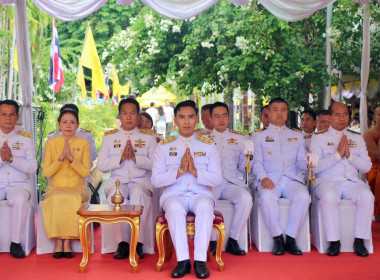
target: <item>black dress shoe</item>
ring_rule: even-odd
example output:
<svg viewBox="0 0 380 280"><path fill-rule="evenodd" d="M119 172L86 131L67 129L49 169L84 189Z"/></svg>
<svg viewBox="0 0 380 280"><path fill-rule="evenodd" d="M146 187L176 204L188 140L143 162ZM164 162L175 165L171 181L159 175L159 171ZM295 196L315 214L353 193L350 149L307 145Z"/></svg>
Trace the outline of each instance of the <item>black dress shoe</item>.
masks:
<svg viewBox="0 0 380 280"><path fill-rule="evenodd" d="M285 246L286 252L287 252L293 255L302 255L302 252L298 247L294 238L287 235L286 237L286 241Z"/></svg>
<svg viewBox="0 0 380 280"><path fill-rule="evenodd" d="M10 254L15 258L23 258L25 257L25 253L20 243L17 243L11 242L10 249Z"/></svg>
<svg viewBox="0 0 380 280"><path fill-rule="evenodd" d="M201 261L194 261L194 267L195 273L197 277L197 278L204 279L208 278L210 274L209 269L207 267L205 262Z"/></svg>
<svg viewBox="0 0 380 280"><path fill-rule="evenodd" d="M66 258L73 258L74 256L74 252L63 252L63 257Z"/></svg>
<svg viewBox="0 0 380 280"><path fill-rule="evenodd" d="M123 241L118 244L118 247L116 253L115 251L114 258L117 259L124 259L128 257L129 255L129 244L126 242Z"/></svg>
<svg viewBox="0 0 380 280"><path fill-rule="evenodd" d="M144 258L143 245L142 243L138 242L136 248L136 252L141 260L142 259Z"/></svg>
<svg viewBox="0 0 380 280"><path fill-rule="evenodd" d="M284 240L282 235L277 236L273 237L274 243L272 251L273 256L274 255L284 255L285 251L285 249Z"/></svg>
<svg viewBox="0 0 380 280"><path fill-rule="evenodd" d="M327 250L327 255L330 256L338 256L340 253L341 244L339 240L337 241L331 241L329 246Z"/></svg>
<svg viewBox="0 0 380 280"><path fill-rule="evenodd" d="M179 261L176 266L171 273L172 278L180 278L185 276L183 275L190 273L191 268L191 264L189 259L181 261Z"/></svg>
<svg viewBox="0 0 380 280"><path fill-rule="evenodd" d="M61 259L62 258L64 253L62 252L53 252L52 257L53 255L53 258L57 259Z"/></svg>
<svg viewBox="0 0 380 280"><path fill-rule="evenodd" d="M209 244L210 248L210 252L212 255L216 255L216 253L217 241L210 241L210 246Z"/></svg>
<svg viewBox="0 0 380 280"><path fill-rule="evenodd" d="M368 252L364 245L364 243L363 239L357 238L355 238L354 243L354 251L357 256L363 257L367 257L369 253Z"/></svg>
<svg viewBox="0 0 380 280"><path fill-rule="evenodd" d="M239 247L239 245L235 239L232 239L231 236L228 240L227 245L225 251L231 253L231 254L241 256L246 254L246 252Z"/></svg>

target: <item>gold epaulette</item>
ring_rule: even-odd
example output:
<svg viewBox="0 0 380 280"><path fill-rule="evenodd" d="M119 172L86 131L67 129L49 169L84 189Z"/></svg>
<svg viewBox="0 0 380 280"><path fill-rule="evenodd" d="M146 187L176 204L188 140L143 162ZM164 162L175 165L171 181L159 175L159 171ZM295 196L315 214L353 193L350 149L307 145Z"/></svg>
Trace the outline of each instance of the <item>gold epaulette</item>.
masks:
<svg viewBox="0 0 380 280"><path fill-rule="evenodd" d="M16 132L20 135L24 136L25 137L32 138L32 134L30 133L29 133L22 131L21 131Z"/></svg>
<svg viewBox="0 0 380 280"><path fill-rule="evenodd" d="M347 129L348 131L353 133L361 135L361 133L350 129Z"/></svg>
<svg viewBox="0 0 380 280"><path fill-rule="evenodd" d="M198 134L196 138L200 141L211 145L213 142L213 140L211 139L205 138L201 136Z"/></svg>
<svg viewBox="0 0 380 280"><path fill-rule="evenodd" d="M329 130L322 130L320 131L314 132L314 134L320 134L325 132Z"/></svg>
<svg viewBox="0 0 380 280"><path fill-rule="evenodd" d="M255 132L260 132L265 130L267 128L260 128L262 129L257 129L253 131Z"/></svg>
<svg viewBox="0 0 380 280"><path fill-rule="evenodd" d="M114 129L109 131L108 131L104 133L104 137L105 136L118 132L118 129Z"/></svg>
<svg viewBox="0 0 380 280"><path fill-rule="evenodd" d="M302 133L302 131L298 129L294 128L291 129L297 132Z"/></svg>
<svg viewBox="0 0 380 280"><path fill-rule="evenodd" d="M154 131L153 130L143 129L139 129L140 132L144 134L151 135L155 134L154 133Z"/></svg>
<svg viewBox="0 0 380 280"><path fill-rule="evenodd" d="M164 145L168 143L173 142L176 138L176 136L171 136L171 137L161 140L160 143L162 145Z"/></svg>
<svg viewBox="0 0 380 280"><path fill-rule="evenodd" d="M21 126L22 126L22 123L20 122L16 122L16 125Z"/></svg>
<svg viewBox="0 0 380 280"><path fill-rule="evenodd" d="M239 131L233 130L229 130L230 132L235 134L244 135L244 133Z"/></svg>
<svg viewBox="0 0 380 280"><path fill-rule="evenodd" d="M80 128L81 130L86 132L91 133L91 131L83 128Z"/></svg>
<svg viewBox="0 0 380 280"><path fill-rule="evenodd" d="M54 130L49 133L49 135L58 131L58 129Z"/></svg>
<svg viewBox="0 0 380 280"><path fill-rule="evenodd" d="M203 130L201 129L203 128L197 128L199 129L195 129L194 132L198 133Z"/></svg>
<svg viewBox="0 0 380 280"><path fill-rule="evenodd" d="M198 132L198 135L207 135L212 133L212 131L208 130L204 130L206 131L202 131Z"/></svg>

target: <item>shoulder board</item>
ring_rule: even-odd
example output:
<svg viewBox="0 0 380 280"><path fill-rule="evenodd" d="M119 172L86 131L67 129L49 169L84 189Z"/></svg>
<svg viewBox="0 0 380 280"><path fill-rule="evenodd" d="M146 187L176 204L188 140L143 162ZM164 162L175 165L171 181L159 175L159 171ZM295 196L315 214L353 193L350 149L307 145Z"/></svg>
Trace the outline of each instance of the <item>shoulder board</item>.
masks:
<svg viewBox="0 0 380 280"><path fill-rule="evenodd" d="M91 133L91 131L83 128L80 128L81 130L86 132Z"/></svg>
<svg viewBox="0 0 380 280"><path fill-rule="evenodd" d="M195 129L194 132L198 133L203 130L201 129L203 128L197 128L199 129Z"/></svg>
<svg viewBox="0 0 380 280"><path fill-rule="evenodd" d="M152 130L143 129L139 129L140 132L144 134L153 135L154 133L154 131Z"/></svg>
<svg viewBox="0 0 380 280"><path fill-rule="evenodd" d="M262 129L257 129L253 131L255 132L260 132L266 130L266 128L260 128Z"/></svg>
<svg viewBox="0 0 380 280"><path fill-rule="evenodd" d="M114 129L109 131L108 131L104 133L104 137L105 136L116 133L117 131L118 133L118 129Z"/></svg>
<svg viewBox="0 0 380 280"><path fill-rule="evenodd" d="M196 138L200 141L208 144L212 144L213 142L213 140L211 139L205 138L199 135L198 134Z"/></svg>
<svg viewBox="0 0 380 280"><path fill-rule="evenodd" d="M16 122L16 125L21 126L23 124L20 122Z"/></svg>
<svg viewBox="0 0 380 280"><path fill-rule="evenodd" d="M160 143L162 145L164 145L168 143L173 142L176 138L176 136L171 136L171 137L161 140Z"/></svg>
<svg viewBox="0 0 380 280"><path fill-rule="evenodd" d="M54 133L58 131L58 129L52 131L48 134L50 134Z"/></svg>
<svg viewBox="0 0 380 280"><path fill-rule="evenodd" d="M350 129L346 129L350 132L352 132L352 133L361 135L361 133Z"/></svg>
<svg viewBox="0 0 380 280"><path fill-rule="evenodd" d="M32 134L30 133L29 133L22 131L21 131L16 132L20 135L24 136L25 137L32 138Z"/></svg>
<svg viewBox="0 0 380 280"><path fill-rule="evenodd" d="M233 130L228 130L232 133L239 134L240 135L244 135L244 133L239 131Z"/></svg>
<svg viewBox="0 0 380 280"><path fill-rule="evenodd" d="M198 132L198 135L207 135L212 133L212 131L206 130L207 131L202 131Z"/></svg>
<svg viewBox="0 0 380 280"><path fill-rule="evenodd" d="M294 128L291 129L294 130L294 131L302 133L302 131L298 129Z"/></svg>
<svg viewBox="0 0 380 280"><path fill-rule="evenodd" d="M322 131L317 131L313 133L315 134L320 134L325 132L329 130L320 130Z"/></svg>

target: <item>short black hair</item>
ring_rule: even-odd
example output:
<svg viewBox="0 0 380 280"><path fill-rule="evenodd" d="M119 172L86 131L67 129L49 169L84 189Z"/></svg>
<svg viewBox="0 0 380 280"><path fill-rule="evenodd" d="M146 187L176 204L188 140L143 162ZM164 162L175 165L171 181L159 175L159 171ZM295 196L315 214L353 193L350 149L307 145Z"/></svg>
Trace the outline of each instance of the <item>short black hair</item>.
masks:
<svg viewBox="0 0 380 280"><path fill-rule="evenodd" d="M141 116L147 117L146 118L150 121L152 125L151 126L152 129L153 125L153 120L149 113L145 112L141 112L140 115Z"/></svg>
<svg viewBox="0 0 380 280"><path fill-rule="evenodd" d="M201 111L209 110L210 112L210 109L212 105L213 104L206 104L201 107Z"/></svg>
<svg viewBox="0 0 380 280"><path fill-rule="evenodd" d="M271 99L268 105L268 109L270 110L270 108L271 104L276 103L285 103L289 109L288 103L282 98L280 97L276 97L272 99Z"/></svg>
<svg viewBox="0 0 380 280"><path fill-rule="evenodd" d="M76 118L77 122L78 123L79 123L79 119L78 112L74 110L70 109L68 110L64 110L60 111L60 114L58 118L58 122L60 122L62 118L65 114L71 114Z"/></svg>
<svg viewBox="0 0 380 280"><path fill-rule="evenodd" d="M229 109L228 107L225 103L221 102L218 101L211 105L210 110L210 114L212 117L213 110L217 107L222 107L226 108L228 114L229 116Z"/></svg>
<svg viewBox="0 0 380 280"><path fill-rule="evenodd" d="M316 120L316 114L313 110L307 109L302 112L301 113L301 118L305 113L310 115L313 119L315 122Z"/></svg>
<svg viewBox="0 0 380 280"><path fill-rule="evenodd" d="M16 110L16 113L18 116L19 112L19 105L16 101L7 99L5 100L0 101L0 106L3 105L7 105L14 106Z"/></svg>
<svg viewBox="0 0 380 280"><path fill-rule="evenodd" d="M349 113L350 115L350 112L346 104L339 102L333 102L335 103L331 103L328 109L329 115L332 116L333 112L333 108L334 104L338 104L339 103L344 105L345 107L346 105L347 110Z"/></svg>
<svg viewBox="0 0 380 280"><path fill-rule="evenodd" d="M73 110L77 112L78 114L79 112L79 108L74 104L67 103L69 104L65 104L61 107L60 112L64 111L65 110Z"/></svg>
<svg viewBox="0 0 380 280"><path fill-rule="evenodd" d="M155 105L155 103L154 102L150 102L150 105L151 107Z"/></svg>
<svg viewBox="0 0 380 280"><path fill-rule="evenodd" d="M324 115L330 115L329 111L324 109L323 110L319 110L317 114L317 116Z"/></svg>
<svg viewBox="0 0 380 280"><path fill-rule="evenodd" d="M140 112L140 106L137 100L131 97L127 97L129 98L123 99L121 100L119 104L118 111L119 109L119 114L121 109L124 104L130 103L135 105L137 109L137 112Z"/></svg>
<svg viewBox="0 0 380 280"><path fill-rule="evenodd" d="M177 113L180 108L185 107L191 107L195 110L196 116L198 113L198 108L196 107L196 103L194 101L190 100L186 100L184 101L183 101L177 104L175 108L174 109L174 115L177 116Z"/></svg>
<svg viewBox="0 0 380 280"><path fill-rule="evenodd" d="M268 109L269 111L269 107L270 106L266 105L262 107L260 111L260 114L262 114L264 110L264 109Z"/></svg>

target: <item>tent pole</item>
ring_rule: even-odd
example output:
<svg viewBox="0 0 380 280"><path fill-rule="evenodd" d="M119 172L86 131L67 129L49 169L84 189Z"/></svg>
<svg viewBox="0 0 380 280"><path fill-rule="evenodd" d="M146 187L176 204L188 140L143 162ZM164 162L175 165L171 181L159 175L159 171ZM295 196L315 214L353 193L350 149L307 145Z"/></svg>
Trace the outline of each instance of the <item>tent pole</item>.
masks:
<svg viewBox="0 0 380 280"><path fill-rule="evenodd" d="M328 29L331 27L332 17L332 9L333 5L331 2L327 7L326 29L326 59L327 71L329 75L329 85L326 87L324 97L324 102L323 107L326 109L330 106L331 102L331 51L332 47L330 42L329 41Z"/></svg>

